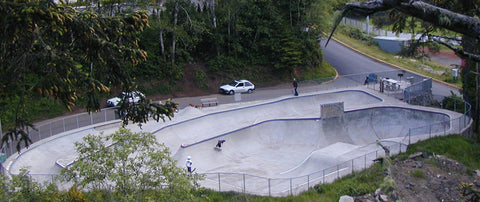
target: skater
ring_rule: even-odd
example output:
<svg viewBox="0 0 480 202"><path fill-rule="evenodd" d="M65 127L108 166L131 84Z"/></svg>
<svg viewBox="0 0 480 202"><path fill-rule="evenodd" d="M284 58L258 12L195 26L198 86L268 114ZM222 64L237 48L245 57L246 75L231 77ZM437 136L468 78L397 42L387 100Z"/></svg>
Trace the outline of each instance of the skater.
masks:
<svg viewBox="0 0 480 202"><path fill-rule="evenodd" d="M298 83L295 77L293 80L294 94L296 96L298 96L298 90L297 92L298 85Z"/></svg>
<svg viewBox="0 0 480 202"><path fill-rule="evenodd" d="M369 79L367 75L364 82L364 85L368 85L369 83Z"/></svg>
<svg viewBox="0 0 480 202"><path fill-rule="evenodd" d="M226 140L218 140L217 145L216 143L215 149L220 150L221 150L221 147L224 142L226 142Z"/></svg>
<svg viewBox="0 0 480 202"><path fill-rule="evenodd" d="M186 162L186 166L189 174L193 173L192 172L192 165L193 163L191 159L191 156L188 156Z"/></svg>

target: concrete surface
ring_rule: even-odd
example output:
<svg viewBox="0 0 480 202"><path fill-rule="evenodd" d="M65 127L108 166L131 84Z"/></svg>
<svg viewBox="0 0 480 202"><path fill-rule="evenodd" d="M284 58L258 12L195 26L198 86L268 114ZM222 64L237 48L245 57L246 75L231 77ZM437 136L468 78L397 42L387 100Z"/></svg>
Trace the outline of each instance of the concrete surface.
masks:
<svg viewBox="0 0 480 202"><path fill-rule="evenodd" d="M126 127L135 132L142 131L155 133L157 140L170 148L173 158L177 160L179 167L184 167L186 156L191 156L198 173L226 172L233 173L241 173L268 178L281 178L302 176L357 157L379 148L374 144L376 140L404 142L409 129L441 122L424 133L448 131L447 133L458 130L451 120L460 117L461 114L445 110L408 105L400 101L364 87L352 89L315 92L296 97L287 96L276 99L218 105L214 107L199 108L187 107L179 111L172 120L164 122L149 121L140 128L131 124ZM119 120L66 132L35 143L27 150L18 155L11 155L4 164L10 174L18 174L21 168L28 168L33 175L52 175L59 174L61 169L56 163L61 162L67 164L75 159L77 155L74 149L74 144L88 134L109 134L115 132L120 125ZM320 119L320 104L344 102L345 115L340 118ZM213 149L218 139L226 139L221 152ZM202 186L216 186L208 177Z"/></svg>

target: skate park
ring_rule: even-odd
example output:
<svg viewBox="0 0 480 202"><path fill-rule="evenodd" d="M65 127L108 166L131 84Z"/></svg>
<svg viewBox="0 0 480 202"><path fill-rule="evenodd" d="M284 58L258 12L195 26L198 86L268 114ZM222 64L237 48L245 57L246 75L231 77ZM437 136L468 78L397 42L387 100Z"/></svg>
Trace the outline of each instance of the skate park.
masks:
<svg viewBox="0 0 480 202"><path fill-rule="evenodd" d="M287 95L272 99L233 103L201 108L187 107L180 109L173 119L162 122L149 121L140 128L132 124L126 126L134 132L151 132L157 137L157 141L166 144L179 167L185 167L186 156L191 156L197 174L204 174L205 178L201 183L202 186L219 191L234 191L262 195L282 196L299 193L318 183L330 182L337 178L371 165L374 159L384 154L384 150L375 143L379 141L390 148L392 154L404 151L409 143L435 136L461 132L468 124L461 114L447 110L411 105L371 89L360 86L355 88L327 90L305 93L300 96ZM50 181L65 167L74 162L77 155L73 145L88 134L113 133L120 127L120 120L110 121L71 130L35 142L31 147L19 154L12 154L3 165L7 168L9 174L18 174L22 168L27 168L34 179ZM340 102L342 102L344 115L327 119L321 116L321 105ZM226 140L221 151L216 151L214 147L218 140Z"/></svg>

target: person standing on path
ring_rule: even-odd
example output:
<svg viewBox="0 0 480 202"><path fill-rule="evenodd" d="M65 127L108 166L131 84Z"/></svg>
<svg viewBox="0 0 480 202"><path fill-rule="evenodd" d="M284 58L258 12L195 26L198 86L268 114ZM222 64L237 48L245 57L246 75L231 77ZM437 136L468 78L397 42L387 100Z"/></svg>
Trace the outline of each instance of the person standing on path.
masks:
<svg viewBox="0 0 480 202"><path fill-rule="evenodd" d="M294 94L296 96L298 96L298 90L297 92L298 85L298 83L295 77L293 80Z"/></svg>
<svg viewBox="0 0 480 202"><path fill-rule="evenodd" d="M192 168L191 167L193 163L191 159L191 156L188 156L186 162L186 166L189 174L190 173L191 175L192 171Z"/></svg>

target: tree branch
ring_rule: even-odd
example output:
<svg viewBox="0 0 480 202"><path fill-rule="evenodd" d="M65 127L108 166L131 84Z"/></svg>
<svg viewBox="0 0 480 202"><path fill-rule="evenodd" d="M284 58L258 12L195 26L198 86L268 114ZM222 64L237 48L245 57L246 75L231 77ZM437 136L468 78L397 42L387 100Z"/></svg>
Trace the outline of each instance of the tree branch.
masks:
<svg viewBox="0 0 480 202"><path fill-rule="evenodd" d="M471 53L463 50L464 49L458 48L449 43L443 41L435 37L432 37L432 40L435 42L445 46L454 51L456 55L463 59L471 59L475 61L480 61L480 56L476 54Z"/></svg>

